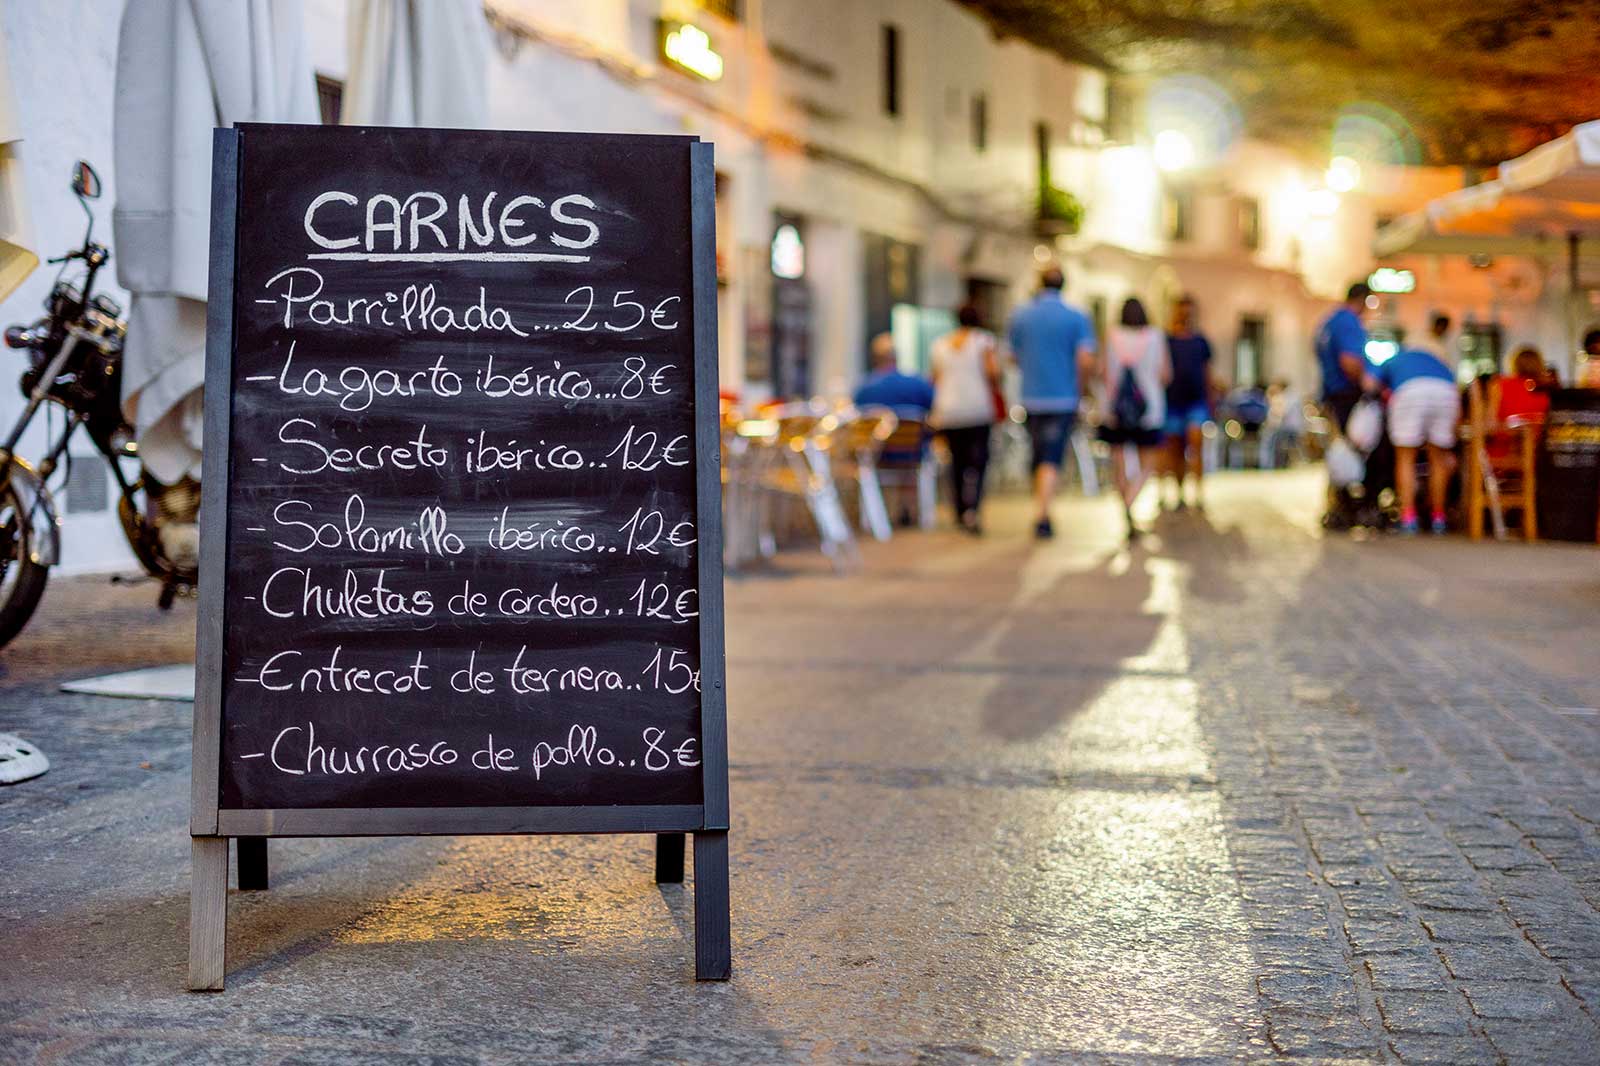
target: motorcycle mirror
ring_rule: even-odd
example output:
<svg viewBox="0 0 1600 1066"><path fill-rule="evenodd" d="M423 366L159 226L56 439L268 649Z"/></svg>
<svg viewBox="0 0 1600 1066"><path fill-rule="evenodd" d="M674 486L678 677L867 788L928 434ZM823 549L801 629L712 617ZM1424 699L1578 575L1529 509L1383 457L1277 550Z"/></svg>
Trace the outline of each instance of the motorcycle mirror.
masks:
<svg viewBox="0 0 1600 1066"><path fill-rule="evenodd" d="M86 199L99 199L102 189L100 180L94 169L87 161L81 159L75 164L72 182L72 189L80 197Z"/></svg>

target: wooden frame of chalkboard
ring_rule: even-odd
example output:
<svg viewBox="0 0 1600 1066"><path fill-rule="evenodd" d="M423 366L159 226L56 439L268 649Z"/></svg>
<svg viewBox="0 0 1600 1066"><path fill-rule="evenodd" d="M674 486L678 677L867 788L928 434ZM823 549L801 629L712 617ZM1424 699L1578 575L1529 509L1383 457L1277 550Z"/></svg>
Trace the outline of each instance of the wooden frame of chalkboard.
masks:
<svg viewBox="0 0 1600 1066"><path fill-rule="evenodd" d="M215 131L207 340L203 499L201 515L201 573L197 635L191 826L193 867L189 988L218 991L224 986L228 838L238 839L239 889L266 889L268 837L452 834L617 833L656 834L656 881L682 882L686 834L694 833L696 977L703 980L727 979L731 968L727 852L728 809L723 615L713 148L696 138L593 135L617 142L674 142L687 166L693 386L694 519L697 572L699 803L620 804L266 807L226 804L223 791L228 655L229 508L234 420L237 323L244 301L237 295L244 152L253 138L274 137L277 127L249 124ZM583 135L488 134L476 131L398 131L345 127L349 135L535 138L548 135L556 146L576 143Z"/></svg>

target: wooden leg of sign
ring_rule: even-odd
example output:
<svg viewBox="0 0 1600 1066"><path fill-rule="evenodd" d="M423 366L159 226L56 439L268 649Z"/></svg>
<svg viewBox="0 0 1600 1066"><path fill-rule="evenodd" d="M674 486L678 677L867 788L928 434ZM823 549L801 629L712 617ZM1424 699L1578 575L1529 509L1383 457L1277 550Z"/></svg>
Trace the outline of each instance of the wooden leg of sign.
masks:
<svg viewBox="0 0 1600 1066"><path fill-rule="evenodd" d="M269 886L268 841L266 837L240 837L236 839L237 855L237 877L238 887L241 891L256 890L267 890Z"/></svg>
<svg viewBox="0 0 1600 1066"><path fill-rule="evenodd" d="M696 980L728 980L731 972L731 947L727 831L714 832L698 832L694 834L694 887L696 966Z"/></svg>
<svg viewBox="0 0 1600 1066"><path fill-rule="evenodd" d="M663 833L656 835L655 881L659 884L680 884L684 881L686 833Z"/></svg>
<svg viewBox="0 0 1600 1066"><path fill-rule="evenodd" d="M189 990L194 991L221 991L224 987L226 948L226 914L228 870L228 841L226 837L194 837L192 841L192 869L191 892Z"/></svg>

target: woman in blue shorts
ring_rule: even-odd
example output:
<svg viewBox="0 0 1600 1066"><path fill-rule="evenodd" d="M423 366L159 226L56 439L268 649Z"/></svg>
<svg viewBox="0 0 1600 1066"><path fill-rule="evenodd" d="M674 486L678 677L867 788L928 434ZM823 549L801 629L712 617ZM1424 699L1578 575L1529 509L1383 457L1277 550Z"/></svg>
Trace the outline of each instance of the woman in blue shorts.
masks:
<svg viewBox="0 0 1600 1066"><path fill-rule="evenodd" d="M1210 369L1212 351L1207 338L1197 330L1197 307L1193 298L1185 293L1175 304L1167 342L1173 377L1166 390L1166 416L1164 428L1166 440L1165 470L1176 482L1177 496L1175 508L1185 508L1184 483L1186 474L1193 478L1195 505L1202 505L1203 427L1211 417L1210 399L1212 388Z"/></svg>

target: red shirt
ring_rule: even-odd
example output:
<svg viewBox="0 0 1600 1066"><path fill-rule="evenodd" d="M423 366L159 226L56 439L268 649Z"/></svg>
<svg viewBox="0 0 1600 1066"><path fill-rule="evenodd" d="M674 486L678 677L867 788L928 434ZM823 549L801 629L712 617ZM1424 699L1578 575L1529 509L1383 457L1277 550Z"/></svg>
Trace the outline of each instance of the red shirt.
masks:
<svg viewBox="0 0 1600 1066"><path fill-rule="evenodd" d="M1535 391L1536 382L1530 379L1513 376L1505 376L1500 379L1499 402L1495 417L1498 422L1504 423L1509 419L1518 417L1542 419L1548 412L1551 400L1547 392Z"/></svg>

